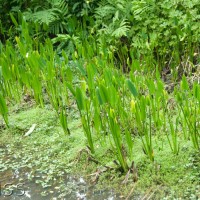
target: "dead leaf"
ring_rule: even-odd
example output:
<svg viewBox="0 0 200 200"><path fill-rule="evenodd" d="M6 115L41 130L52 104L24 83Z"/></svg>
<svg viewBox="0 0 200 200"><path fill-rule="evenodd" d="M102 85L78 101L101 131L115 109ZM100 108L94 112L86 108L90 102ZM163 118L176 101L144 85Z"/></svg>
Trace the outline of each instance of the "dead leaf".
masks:
<svg viewBox="0 0 200 200"><path fill-rule="evenodd" d="M33 124L29 130L29 131L26 132L24 136L29 136L34 130L36 126L36 124Z"/></svg>

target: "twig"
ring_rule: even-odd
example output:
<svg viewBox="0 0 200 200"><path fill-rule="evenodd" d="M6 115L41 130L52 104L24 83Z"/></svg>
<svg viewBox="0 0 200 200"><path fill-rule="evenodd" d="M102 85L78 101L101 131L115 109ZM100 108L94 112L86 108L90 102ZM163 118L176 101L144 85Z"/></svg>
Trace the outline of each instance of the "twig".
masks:
<svg viewBox="0 0 200 200"><path fill-rule="evenodd" d="M126 198L125 200L128 200L132 194L135 188L137 183L135 183L132 188L130 192Z"/></svg>
<svg viewBox="0 0 200 200"><path fill-rule="evenodd" d="M151 187L144 196L141 200L145 200L148 196L148 194L152 191L152 187Z"/></svg>

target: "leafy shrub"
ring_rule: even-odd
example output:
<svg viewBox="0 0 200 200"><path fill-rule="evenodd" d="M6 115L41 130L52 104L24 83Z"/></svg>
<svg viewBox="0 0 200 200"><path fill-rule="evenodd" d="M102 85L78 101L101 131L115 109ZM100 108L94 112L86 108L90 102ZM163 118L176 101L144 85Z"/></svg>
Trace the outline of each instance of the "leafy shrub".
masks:
<svg viewBox="0 0 200 200"><path fill-rule="evenodd" d="M108 0L104 0L95 11L95 26L98 33L106 36L108 44L112 44L120 46L120 38L123 36L127 38L126 42L132 47L133 51L144 55L153 53L154 57L159 58L165 57L169 60L176 50L177 58L181 60L181 56L190 57L190 60L193 61L193 54L199 50L199 37L200 33L199 24L200 15L199 10L200 2L197 0L191 0L178 1L166 0L162 1L158 0L144 0L140 1L138 0L130 1L126 0L120 1Z"/></svg>

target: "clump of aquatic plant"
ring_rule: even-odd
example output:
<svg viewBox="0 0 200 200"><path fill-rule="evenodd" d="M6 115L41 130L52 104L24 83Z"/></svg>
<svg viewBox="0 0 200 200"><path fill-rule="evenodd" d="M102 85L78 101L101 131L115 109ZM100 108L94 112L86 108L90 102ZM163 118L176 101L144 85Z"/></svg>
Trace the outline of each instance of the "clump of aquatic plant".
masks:
<svg viewBox="0 0 200 200"><path fill-rule="evenodd" d="M8 127L8 109L6 103L6 101L1 93L0 94L0 114L2 115L5 122Z"/></svg>
<svg viewBox="0 0 200 200"><path fill-rule="evenodd" d="M179 106L180 110L181 113L182 111L184 123L184 127L186 125L189 134L187 134L191 140L193 144L194 148L198 150L200 148L199 143L200 136L199 133L199 124L200 104L200 88L198 84L196 83L194 83L192 90L190 90L189 85L187 81L185 76L183 76L181 83L181 90L176 92L177 102Z"/></svg>

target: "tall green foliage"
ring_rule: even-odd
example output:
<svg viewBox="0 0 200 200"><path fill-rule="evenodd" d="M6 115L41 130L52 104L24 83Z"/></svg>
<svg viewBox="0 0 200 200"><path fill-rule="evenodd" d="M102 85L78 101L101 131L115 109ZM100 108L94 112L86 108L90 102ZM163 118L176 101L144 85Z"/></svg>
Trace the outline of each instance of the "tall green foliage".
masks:
<svg viewBox="0 0 200 200"><path fill-rule="evenodd" d="M200 3L196 0L174 1L170 0L160 1L151 0L133 1L124 0L122 1L106 0L99 4L99 6L95 12L95 24L97 32L102 35L105 35L107 44L116 46L115 51L120 54L126 54L126 52L121 51L121 38L122 36L126 38L123 42L125 46L129 47L133 53L132 54L135 58L139 56L150 55L160 63L157 64L164 66L166 59L171 61L171 67L176 66L180 63L180 60L188 59L193 62L194 60L194 53L199 51L199 39L200 31L198 23L199 23L199 9Z"/></svg>
<svg viewBox="0 0 200 200"><path fill-rule="evenodd" d="M122 171L128 171L134 159L134 139L139 138L141 142L141 148L147 157L153 162L156 158L153 136L159 134L167 138L172 152L177 155L181 148L179 138L191 141L195 149L199 150L200 86L196 83L190 84L184 75L179 87L179 83L169 95L159 74L159 64L168 62L171 55L172 64L171 69L175 70L175 63L180 65L182 57L188 56L188 62L192 59L193 53L199 50L197 45L199 41L196 37L199 32L193 33L196 28L196 21L188 14L195 11L198 2L192 1L191 5L186 1L179 3L172 1L175 8L168 5L171 1L158 2L152 1L118 1L108 0L100 3L95 11L96 24L87 29L87 20L92 19L83 12L72 18L70 13L77 9L83 9L78 1L73 8L70 2L62 0L49 0L43 2L45 6L37 8L38 1L34 1L30 4L36 11L26 10L26 20L21 15L19 22L14 14L10 13L11 21L18 29L20 34L14 37L15 41L7 40L0 50L0 113L8 125L8 118L7 99L20 100L24 94L29 93L39 105L44 106L44 93L48 97L49 101L56 112L65 133L70 134L68 123L68 112L70 105L70 101L74 102L79 110L80 118L90 152L95 155L95 144L97 140L109 142L109 147L115 157L116 162ZM43 26L47 28L53 27L47 34L64 32L55 38L44 38L41 44L37 32L32 27L33 23L36 28ZM141 68L145 67L151 70L156 66L154 79ZM54 49L57 42L64 43L59 45L61 58ZM122 73L125 64L129 64L129 74ZM185 23L190 21L191 29L188 33L185 28ZM175 109L171 109L170 99L174 101ZM120 70L116 68L116 61L120 61ZM66 48L72 47L67 52L63 48L67 42ZM186 9L191 6L191 10ZM146 25L141 28L141 24ZM80 31L76 34L76 30ZM162 43L158 42L162 39Z"/></svg>

